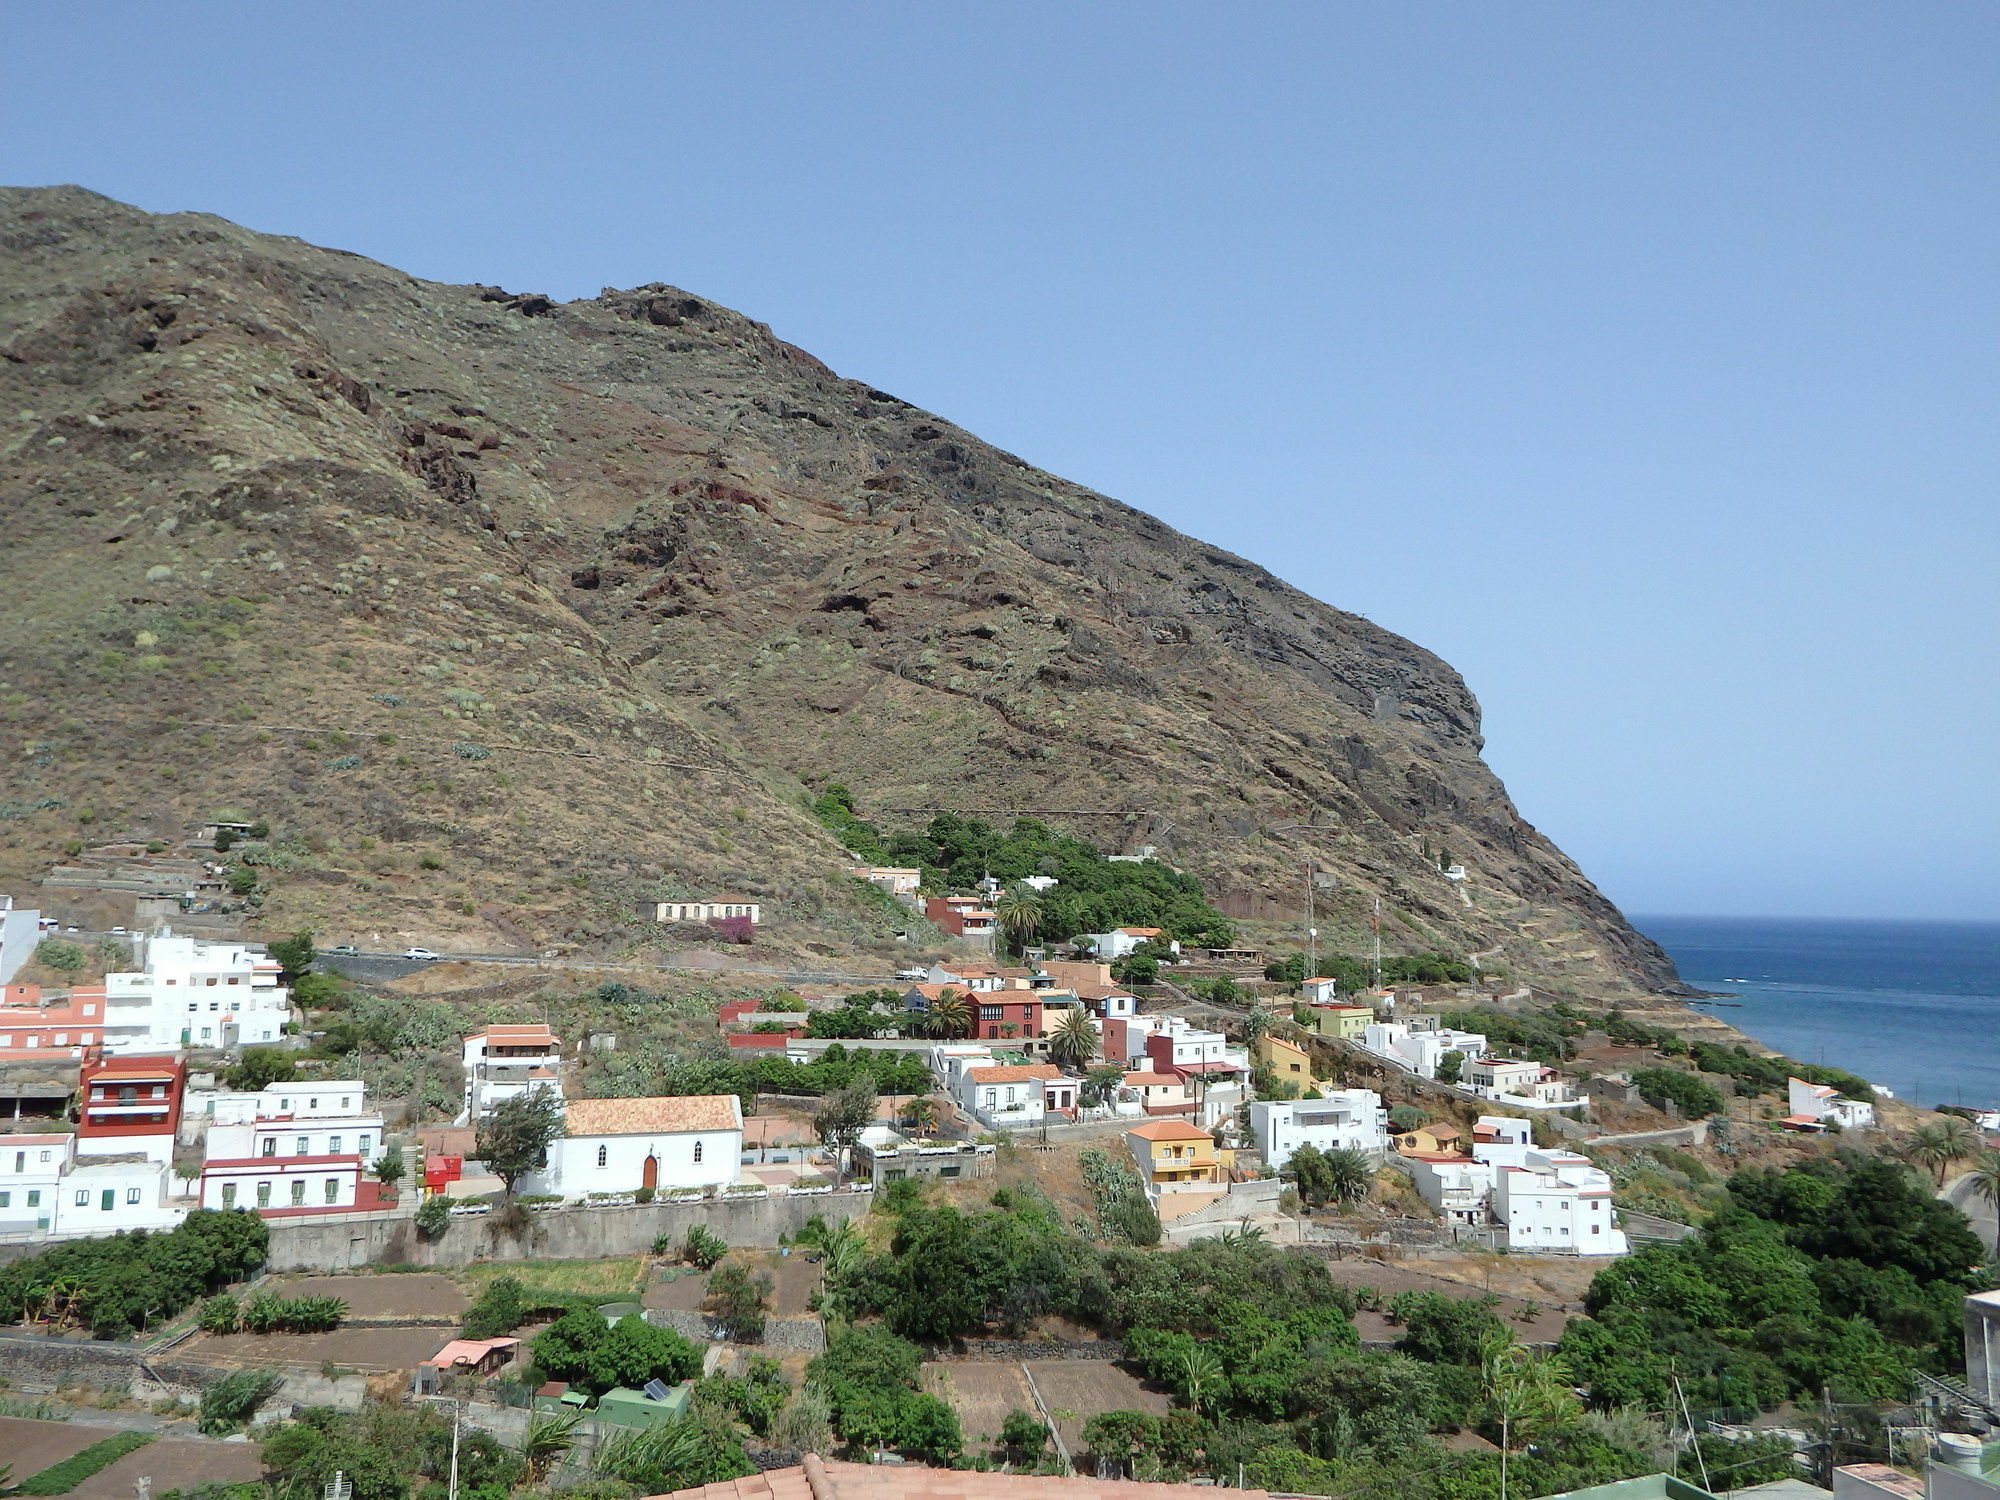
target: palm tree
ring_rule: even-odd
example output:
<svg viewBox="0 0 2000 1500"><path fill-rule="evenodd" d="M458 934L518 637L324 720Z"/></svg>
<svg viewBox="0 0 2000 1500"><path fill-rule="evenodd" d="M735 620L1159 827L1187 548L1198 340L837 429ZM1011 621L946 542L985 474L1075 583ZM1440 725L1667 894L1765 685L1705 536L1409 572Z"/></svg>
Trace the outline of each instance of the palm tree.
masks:
<svg viewBox="0 0 2000 1500"><path fill-rule="evenodd" d="M1903 1154L1908 1161L1930 1172L1941 1187L1947 1166L1959 1153L1959 1145L1953 1135L1940 1124L1924 1124L1911 1132L1903 1147Z"/></svg>
<svg viewBox="0 0 2000 1500"><path fill-rule="evenodd" d="M1259 1009L1250 1012L1244 1019L1243 1028L1245 1045L1254 1048L1261 1037L1267 1033L1272 1023L1272 1015L1267 1011Z"/></svg>
<svg viewBox="0 0 2000 1500"><path fill-rule="evenodd" d="M912 1128L918 1130L927 1130L935 1124L938 1116L938 1106L936 1101L927 1097L919 1097L910 1101L903 1111L903 1120Z"/></svg>
<svg viewBox="0 0 2000 1500"><path fill-rule="evenodd" d="M1986 1150L1980 1153L1971 1171L1971 1189L1975 1196L1985 1199L1989 1206L2000 1212L2000 1151Z"/></svg>
<svg viewBox="0 0 2000 1500"><path fill-rule="evenodd" d="M1219 1398L1224 1381L1222 1365L1217 1355L1210 1349L1197 1345L1183 1351L1181 1376L1186 1399L1197 1412L1205 1411Z"/></svg>
<svg viewBox="0 0 2000 1500"><path fill-rule="evenodd" d="M532 1411L519 1448L529 1483L539 1483L550 1468L569 1452L573 1445L573 1435L583 1416L581 1411L548 1412Z"/></svg>
<svg viewBox="0 0 2000 1500"><path fill-rule="evenodd" d="M994 904L995 915L1003 933L1017 952L1021 951L1039 931L1042 913L1042 900L1034 891L1009 888L1000 894Z"/></svg>
<svg viewBox="0 0 2000 1500"><path fill-rule="evenodd" d="M965 992L946 986L930 1003L924 1028L927 1035L940 1039L958 1039L969 1035L972 1025L972 1011Z"/></svg>
<svg viewBox="0 0 2000 1500"><path fill-rule="evenodd" d="M1082 1067L1099 1054L1100 1035L1082 1006L1069 1009L1050 1034L1048 1043L1050 1058L1059 1065L1070 1067Z"/></svg>
<svg viewBox="0 0 2000 1500"><path fill-rule="evenodd" d="M1979 1134L1971 1120L1959 1115L1943 1115L1937 1122L1937 1127L1952 1153L1950 1160L1959 1160L1973 1155L1979 1146Z"/></svg>

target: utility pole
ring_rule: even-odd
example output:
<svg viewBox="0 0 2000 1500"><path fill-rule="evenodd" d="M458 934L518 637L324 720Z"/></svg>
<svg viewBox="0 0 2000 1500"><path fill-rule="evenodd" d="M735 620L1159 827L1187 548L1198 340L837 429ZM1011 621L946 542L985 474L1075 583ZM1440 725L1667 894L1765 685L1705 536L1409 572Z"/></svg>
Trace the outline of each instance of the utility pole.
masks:
<svg viewBox="0 0 2000 1500"><path fill-rule="evenodd" d="M1315 870L1313 861L1309 860L1305 866L1305 900L1307 955L1306 973L1301 977L1308 980L1317 977L1316 932L1313 895Z"/></svg>
<svg viewBox="0 0 2000 1500"><path fill-rule="evenodd" d="M459 1484L459 1456L463 1402L455 1401L453 1405L453 1417L452 1440L447 1500L458 1500Z"/></svg>
<svg viewBox="0 0 2000 1500"><path fill-rule="evenodd" d="M1382 984L1381 969L1381 900L1378 894L1373 900L1373 913L1371 922L1373 934L1373 958L1372 963L1374 988L1379 990Z"/></svg>

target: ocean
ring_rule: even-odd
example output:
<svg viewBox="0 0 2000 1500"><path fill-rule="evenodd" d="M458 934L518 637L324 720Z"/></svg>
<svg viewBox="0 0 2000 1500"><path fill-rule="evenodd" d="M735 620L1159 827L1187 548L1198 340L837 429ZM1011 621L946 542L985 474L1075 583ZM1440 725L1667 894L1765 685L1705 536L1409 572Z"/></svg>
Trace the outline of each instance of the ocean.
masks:
<svg viewBox="0 0 2000 1500"><path fill-rule="evenodd" d="M1913 1103L2000 1107L2000 923L1677 917L1634 917L1633 924L1669 952L1686 983L1726 999L1711 1014L1797 1060L1845 1068Z"/></svg>

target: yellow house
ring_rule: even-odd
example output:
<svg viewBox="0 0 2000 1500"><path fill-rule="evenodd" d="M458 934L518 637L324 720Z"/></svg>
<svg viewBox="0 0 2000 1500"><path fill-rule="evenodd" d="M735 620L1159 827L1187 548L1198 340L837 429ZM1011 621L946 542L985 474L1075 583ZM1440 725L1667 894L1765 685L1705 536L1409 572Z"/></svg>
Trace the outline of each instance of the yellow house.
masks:
<svg viewBox="0 0 2000 1500"><path fill-rule="evenodd" d="M1337 1039L1359 1041L1375 1017L1373 1007L1330 1004L1316 1004L1310 1007L1310 1025L1322 1036Z"/></svg>
<svg viewBox="0 0 2000 1500"><path fill-rule="evenodd" d="M1218 1149L1211 1135L1182 1120L1160 1119L1126 1132L1126 1140L1139 1170L1152 1193L1212 1185L1226 1185L1234 1152Z"/></svg>
<svg viewBox="0 0 2000 1500"><path fill-rule="evenodd" d="M1267 1032L1258 1037L1252 1049L1252 1057L1255 1065L1268 1068L1276 1078L1294 1085L1308 1093L1315 1087L1310 1057L1303 1047Z"/></svg>

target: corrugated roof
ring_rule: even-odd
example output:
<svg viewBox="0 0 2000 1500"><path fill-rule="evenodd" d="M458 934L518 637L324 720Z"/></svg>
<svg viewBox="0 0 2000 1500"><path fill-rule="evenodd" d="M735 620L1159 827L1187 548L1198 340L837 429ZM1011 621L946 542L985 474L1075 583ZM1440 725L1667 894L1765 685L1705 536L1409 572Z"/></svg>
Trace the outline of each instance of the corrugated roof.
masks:
<svg viewBox="0 0 2000 1500"><path fill-rule="evenodd" d="M736 1095L731 1094L629 1099L575 1099L567 1104L567 1123L569 1136L595 1136L733 1130L741 1127L740 1105Z"/></svg>

